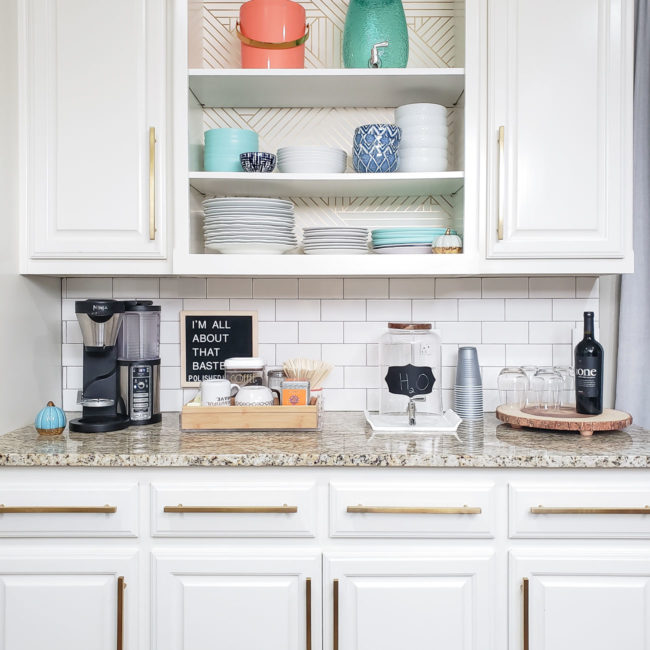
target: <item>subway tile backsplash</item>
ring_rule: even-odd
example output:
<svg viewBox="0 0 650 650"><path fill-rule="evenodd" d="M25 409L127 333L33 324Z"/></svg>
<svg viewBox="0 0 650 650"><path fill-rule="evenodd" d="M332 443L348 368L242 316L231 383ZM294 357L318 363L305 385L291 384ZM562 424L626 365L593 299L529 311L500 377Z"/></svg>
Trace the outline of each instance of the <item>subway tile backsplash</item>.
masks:
<svg viewBox="0 0 650 650"><path fill-rule="evenodd" d="M324 402L326 410L350 410L377 409L379 376L377 367L378 341L389 320L420 320L432 322L442 336L442 380L444 408L451 406L458 345L476 345L482 369L485 410L494 410L498 400L496 377L504 365L570 365L573 346L581 336L582 312L589 309L598 313L599 282L597 277L434 278L112 278L70 278L63 280L62 311L64 409L77 411L76 396L81 387L82 343L74 311L75 299L103 297L152 299L161 306L161 399L163 411L178 411L196 390L180 388L179 312L183 309L257 310L259 323L259 354L271 365L295 356L321 358L336 366L325 386Z"/></svg>

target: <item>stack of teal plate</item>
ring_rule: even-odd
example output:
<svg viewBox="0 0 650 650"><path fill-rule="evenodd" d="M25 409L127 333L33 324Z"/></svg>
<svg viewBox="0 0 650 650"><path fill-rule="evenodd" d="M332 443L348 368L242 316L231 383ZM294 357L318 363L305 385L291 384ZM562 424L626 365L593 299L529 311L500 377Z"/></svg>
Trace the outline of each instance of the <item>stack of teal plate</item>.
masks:
<svg viewBox="0 0 650 650"><path fill-rule="evenodd" d="M432 244L436 238L446 233L446 228L392 228L376 229L372 230L372 243L374 252L380 254L430 254L432 251ZM451 234L456 234L456 230L451 230Z"/></svg>
<svg viewBox="0 0 650 650"><path fill-rule="evenodd" d="M205 131L204 171L231 172L243 172L239 154L258 151L258 134L251 130L232 128L219 128Z"/></svg>

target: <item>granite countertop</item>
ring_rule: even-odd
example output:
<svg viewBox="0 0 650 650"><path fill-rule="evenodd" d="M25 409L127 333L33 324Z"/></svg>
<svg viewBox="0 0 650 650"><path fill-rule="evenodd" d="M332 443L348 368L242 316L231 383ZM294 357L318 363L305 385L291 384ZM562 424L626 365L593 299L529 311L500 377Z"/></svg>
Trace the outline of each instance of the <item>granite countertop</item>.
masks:
<svg viewBox="0 0 650 650"><path fill-rule="evenodd" d="M38 435L32 425L0 436L0 466L121 466L125 467L220 466L342 466L457 467L650 468L650 431L634 426L620 432L596 433L590 438L578 434L516 430L499 422L493 414L487 414L483 421L460 424L456 436L449 434L372 433L362 413L340 413L324 413L322 432L180 432L178 414L167 413L160 424L137 427L114 433L98 434L65 433L51 437Z"/></svg>

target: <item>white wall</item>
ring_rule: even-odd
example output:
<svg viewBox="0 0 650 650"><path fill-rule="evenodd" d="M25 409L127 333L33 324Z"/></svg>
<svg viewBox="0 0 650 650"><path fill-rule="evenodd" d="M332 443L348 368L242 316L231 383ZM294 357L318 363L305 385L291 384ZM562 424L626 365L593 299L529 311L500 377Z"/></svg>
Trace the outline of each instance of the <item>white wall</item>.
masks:
<svg viewBox="0 0 650 650"><path fill-rule="evenodd" d="M18 275L18 171L19 160L18 140L16 28L17 24L16 0L1 0L0 6L0 225L0 381L0 434L32 421L36 414L50 399L58 403L61 399L60 278L26 278Z"/></svg>

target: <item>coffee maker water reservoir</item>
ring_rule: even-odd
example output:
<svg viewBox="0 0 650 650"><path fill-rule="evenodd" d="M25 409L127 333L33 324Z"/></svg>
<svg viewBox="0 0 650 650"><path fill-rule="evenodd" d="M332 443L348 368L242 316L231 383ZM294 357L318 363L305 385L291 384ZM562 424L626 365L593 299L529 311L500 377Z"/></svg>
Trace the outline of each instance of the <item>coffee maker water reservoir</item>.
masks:
<svg viewBox="0 0 650 650"><path fill-rule="evenodd" d="M149 424L161 421L160 404L160 326L161 306L152 305L152 301L143 300L141 301L125 301L122 326L118 340L118 361L120 373L120 383L121 397L126 405L131 424Z"/></svg>

